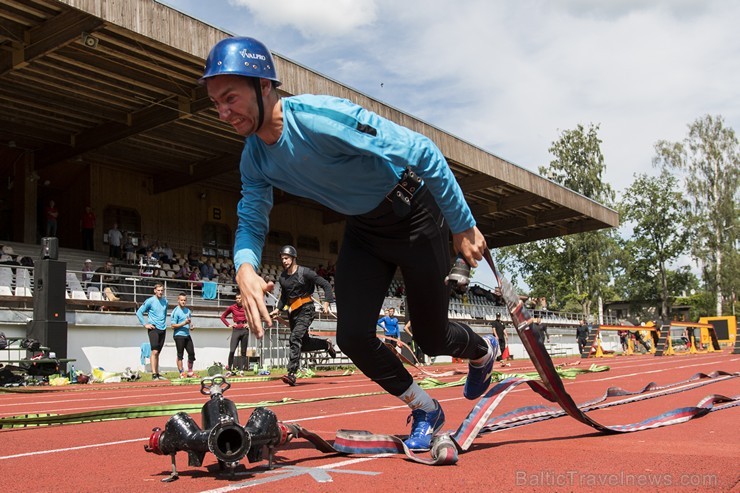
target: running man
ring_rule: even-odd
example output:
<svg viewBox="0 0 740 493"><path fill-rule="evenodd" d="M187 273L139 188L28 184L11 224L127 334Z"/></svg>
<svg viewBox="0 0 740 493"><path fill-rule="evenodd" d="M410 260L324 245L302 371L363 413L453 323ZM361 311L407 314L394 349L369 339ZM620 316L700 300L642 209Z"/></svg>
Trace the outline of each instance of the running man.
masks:
<svg viewBox="0 0 740 493"><path fill-rule="evenodd" d="M329 313L329 304L334 301L332 288L329 282L316 274L313 270L297 264L297 251L293 246L287 245L280 250L281 261L284 270L278 279L281 287L281 294L278 306L270 315L277 316L282 306L289 312L289 324L291 331L289 342L290 349L287 369L288 373L281 379L290 386L296 386L296 374L299 368L301 352L326 350L332 359L336 357L336 352L331 341L309 336L309 328L315 317L316 313L312 296L317 285L324 289L325 299L322 309L325 314Z"/></svg>
<svg viewBox="0 0 740 493"><path fill-rule="evenodd" d="M489 389L497 347L495 339L479 337L467 324L448 321L449 288L444 281L451 264L449 237L451 231L453 248L474 268L488 246L441 151L427 138L344 99L318 95L303 95L281 98L277 89L280 84L271 53L264 44L250 37L233 37L219 41L210 51L201 80L220 117L246 139L241 161L242 197L239 203L234 257L238 280L251 330L259 337L263 336L262 320L271 327L271 315L264 302L264 293L269 287L256 271L261 259L273 202L273 186L297 196L309 198L346 216L345 232L336 266L337 316L337 344L362 372L411 408L412 428L406 443L411 450L429 450L433 435L444 425L444 414L438 402L416 384L399 359L376 336L377 315L396 271L400 267L406 289L408 311L414 314L415 338L427 355L450 355L471 360L463 396L475 400Z"/></svg>

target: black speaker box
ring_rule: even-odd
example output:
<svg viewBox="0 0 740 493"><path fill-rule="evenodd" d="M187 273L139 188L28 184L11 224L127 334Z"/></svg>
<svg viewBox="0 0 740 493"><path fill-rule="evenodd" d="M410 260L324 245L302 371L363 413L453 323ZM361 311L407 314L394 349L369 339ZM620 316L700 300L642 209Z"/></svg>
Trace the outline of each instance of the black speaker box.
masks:
<svg viewBox="0 0 740 493"><path fill-rule="evenodd" d="M55 321L33 320L27 323L27 338L38 340L42 346L49 348L50 352L55 352L57 358L67 358L67 345L68 325L66 321Z"/></svg>
<svg viewBox="0 0 740 493"><path fill-rule="evenodd" d="M66 262L48 259L44 259L36 264L34 271L34 302L33 319L37 321L66 321L66 302L65 298L66 288Z"/></svg>

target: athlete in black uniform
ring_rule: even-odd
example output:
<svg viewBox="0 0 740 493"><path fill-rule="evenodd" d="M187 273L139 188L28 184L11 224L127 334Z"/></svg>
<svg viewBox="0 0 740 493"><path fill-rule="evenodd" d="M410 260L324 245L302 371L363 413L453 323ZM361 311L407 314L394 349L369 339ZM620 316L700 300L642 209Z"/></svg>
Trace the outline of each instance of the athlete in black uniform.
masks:
<svg viewBox="0 0 740 493"><path fill-rule="evenodd" d="M299 367L300 353L319 350L326 350L332 358L336 357L336 352L330 340L310 337L308 330L315 317L316 312L312 296L317 285L324 289L325 297L323 308L323 313L329 313L329 303L334 302L333 291L329 282L316 274L313 270L297 264L297 251L293 246L287 245L281 249L281 261L284 269L278 280L281 287L281 294L278 307L271 313L271 317L277 315L280 307L289 311L289 324L291 329L289 362L287 367L288 373L283 377L283 381L293 387L296 383L296 373Z"/></svg>

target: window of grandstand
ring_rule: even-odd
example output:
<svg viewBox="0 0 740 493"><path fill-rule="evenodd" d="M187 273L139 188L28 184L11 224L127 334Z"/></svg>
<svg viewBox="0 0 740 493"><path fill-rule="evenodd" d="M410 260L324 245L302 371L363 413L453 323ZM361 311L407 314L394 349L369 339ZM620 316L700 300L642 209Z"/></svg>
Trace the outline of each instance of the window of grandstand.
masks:
<svg viewBox="0 0 740 493"><path fill-rule="evenodd" d="M336 240L331 240L329 243L329 253L332 254L338 254L338 241Z"/></svg>
<svg viewBox="0 0 740 493"><path fill-rule="evenodd" d="M141 217L137 210L113 205L107 205L103 212L103 230L106 237L113 224L117 224L120 231L125 233L129 233L132 237L134 245L138 245L141 228Z"/></svg>
<svg viewBox="0 0 740 493"><path fill-rule="evenodd" d="M202 230L203 254L211 256L219 256L231 257L232 240L230 228L224 224L207 222L203 225Z"/></svg>
<svg viewBox="0 0 740 493"><path fill-rule="evenodd" d="M275 230L270 230L267 236L267 240L268 244L277 245L281 245L293 244L293 238L292 234L288 232Z"/></svg>
<svg viewBox="0 0 740 493"><path fill-rule="evenodd" d="M320 242L318 238L319 237L301 235L297 239L297 246L299 250L306 250L320 252Z"/></svg>

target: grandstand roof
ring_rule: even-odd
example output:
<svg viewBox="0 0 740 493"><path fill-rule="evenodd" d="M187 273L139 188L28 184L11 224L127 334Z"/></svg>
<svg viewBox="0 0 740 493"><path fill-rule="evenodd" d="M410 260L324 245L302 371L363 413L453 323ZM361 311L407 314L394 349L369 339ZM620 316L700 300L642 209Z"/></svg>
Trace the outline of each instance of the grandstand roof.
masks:
<svg viewBox="0 0 740 493"><path fill-rule="evenodd" d="M196 84L209 49L214 43L230 34L152 0L105 1L101 0L4 0L0 5L0 172L16 160L20 151L33 150L36 171L70 160L82 160L136 171L152 177L154 194L196 182L221 189L238 191L239 182L237 166L243 140L219 120L203 88ZM433 139L446 156L491 247L504 246L618 225L618 213L395 109L276 54L284 94L321 93L345 97ZM324 208L326 223L343 219ZM306 201L281 194L276 200Z"/></svg>

